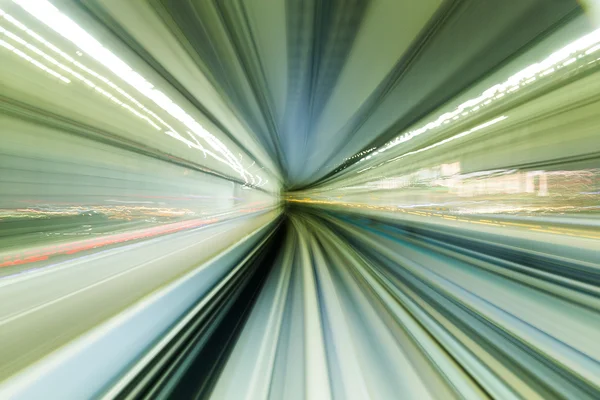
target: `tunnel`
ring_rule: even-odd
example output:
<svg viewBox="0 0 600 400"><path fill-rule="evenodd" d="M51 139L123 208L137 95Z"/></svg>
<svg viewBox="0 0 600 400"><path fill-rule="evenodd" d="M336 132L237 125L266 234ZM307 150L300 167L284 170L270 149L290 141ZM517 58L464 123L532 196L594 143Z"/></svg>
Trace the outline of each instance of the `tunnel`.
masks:
<svg viewBox="0 0 600 400"><path fill-rule="evenodd" d="M499 400L600 399L600 2L593 0L0 0L0 399L423 400Z"/></svg>

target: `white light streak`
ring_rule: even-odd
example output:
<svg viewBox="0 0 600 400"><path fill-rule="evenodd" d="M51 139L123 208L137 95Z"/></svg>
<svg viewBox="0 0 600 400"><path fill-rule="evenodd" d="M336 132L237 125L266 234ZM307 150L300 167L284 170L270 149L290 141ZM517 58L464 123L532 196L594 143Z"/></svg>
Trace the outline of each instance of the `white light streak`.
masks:
<svg viewBox="0 0 600 400"><path fill-rule="evenodd" d="M505 82L491 86L480 95L461 104L453 111L442 114L436 119L417 129L403 133L386 144L384 148L389 149L406 142L426 132L430 131L457 119L468 116L470 113L478 111L482 105L488 105L492 102L503 97L508 93L516 92L525 84L529 84L537 79L554 73L557 68L567 66L575 62L579 58L589 55L600 49L600 29L597 29L553 53L541 62L530 65L508 78ZM368 158L363 157L359 162L364 161Z"/></svg>
<svg viewBox="0 0 600 400"><path fill-rule="evenodd" d="M592 54L593 53L599 50L600 50L600 44L594 46L586 51L585 54L586 55Z"/></svg>
<svg viewBox="0 0 600 400"><path fill-rule="evenodd" d="M168 97L154 86L117 56L107 49L86 31L69 18L63 14L47 0L12 0L30 14L45 24L50 28L74 44L84 53L92 57L157 105L187 127L193 134L207 142L209 146L222 155L222 157L206 149L206 153L218 161L228 165L241 175L246 183L249 176L253 182L255 178L245 169L241 163L227 147ZM191 147L198 148L198 145L184 138L174 130L170 129L165 133ZM76 65L82 65L76 61L72 61Z"/></svg>
<svg viewBox="0 0 600 400"><path fill-rule="evenodd" d="M121 106L133 114L142 119L143 119L156 129L161 130L159 126L147 117L141 114L115 97L111 94L84 77L67 66L61 63L38 48L12 32L1 27L0 28L0 33L2 33L9 38L25 47L32 52L76 78L78 80L95 89L96 92L106 97L113 102ZM6 18L8 14L2 15Z"/></svg>
<svg viewBox="0 0 600 400"><path fill-rule="evenodd" d="M72 82L69 79L48 67L42 63L34 59L20 50L8 43L3 40L0 40L0 46L8 50L29 62L33 65L66 83Z"/></svg>
<svg viewBox="0 0 600 400"><path fill-rule="evenodd" d="M424 152L450 142L464 137L480 130L488 127L504 120L508 118L507 116L501 116L463 132L429 146L425 147L421 149L409 152L397 157L387 161L386 163L393 162L408 156ZM360 173L375 167L370 167L359 171L356 173Z"/></svg>

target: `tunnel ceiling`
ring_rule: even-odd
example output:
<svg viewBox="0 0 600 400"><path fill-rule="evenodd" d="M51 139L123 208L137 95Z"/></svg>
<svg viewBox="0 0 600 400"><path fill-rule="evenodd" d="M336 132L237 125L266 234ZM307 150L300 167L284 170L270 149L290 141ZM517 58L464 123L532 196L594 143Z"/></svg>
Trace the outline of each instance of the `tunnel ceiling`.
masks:
<svg viewBox="0 0 600 400"><path fill-rule="evenodd" d="M164 69L160 52L145 49L137 40L142 33L143 26L134 22L151 9L154 18L159 18L183 47L270 158L286 189L292 190L309 186L336 172L355 154L381 145L514 57L580 12L575 0L527 0L479 1L475 0L365 1L276 1L248 0L240 1L162 0L130 3L126 11L121 0L82 0L82 5L105 24L202 110L202 99L196 97L190 83L179 82ZM234 140L237 133L221 129ZM218 117L212 116L214 123L219 126Z"/></svg>

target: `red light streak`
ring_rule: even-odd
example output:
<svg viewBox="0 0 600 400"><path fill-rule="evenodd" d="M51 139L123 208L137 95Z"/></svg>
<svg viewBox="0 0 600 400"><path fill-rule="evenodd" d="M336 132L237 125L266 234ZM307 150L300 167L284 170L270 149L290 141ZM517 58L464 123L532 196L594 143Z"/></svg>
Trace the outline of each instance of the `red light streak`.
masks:
<svg viewBox="0 0 600 400"><path fill-rule="evenodd" d="M220 220L216 218L204 220L193 220L180 222L129 232L111 235L107 237L89 239L76 242L57 245L47 246L40 249L29 250L13 255L5 255L2 262L0 263L0 267L6 267L26 264L46 260L53 256L62 255L72 255L84 251L116 244L123 243L135 240L144 239L196 228L214 223Z"/></svg>

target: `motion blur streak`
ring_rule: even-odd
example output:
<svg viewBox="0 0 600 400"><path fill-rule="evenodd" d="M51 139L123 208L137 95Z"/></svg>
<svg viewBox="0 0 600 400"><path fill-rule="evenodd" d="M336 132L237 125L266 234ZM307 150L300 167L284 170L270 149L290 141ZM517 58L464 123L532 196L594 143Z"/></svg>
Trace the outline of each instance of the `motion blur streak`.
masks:
<svg viewBox="0 0 600 400"><path fill-rule="evenodd" d="M600 399L600 19L596 0L279 0L0 0L0 399L359 399Z"/></svg>

